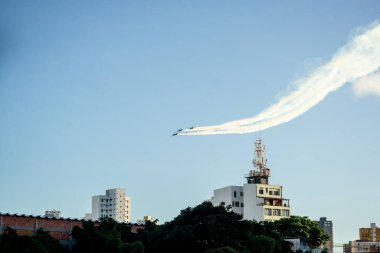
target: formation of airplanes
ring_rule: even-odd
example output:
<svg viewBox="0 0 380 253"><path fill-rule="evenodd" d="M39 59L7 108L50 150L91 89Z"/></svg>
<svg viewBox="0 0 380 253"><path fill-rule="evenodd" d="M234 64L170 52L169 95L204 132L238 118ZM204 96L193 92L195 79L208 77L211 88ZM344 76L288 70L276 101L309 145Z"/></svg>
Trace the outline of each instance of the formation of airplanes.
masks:
<svg viewBox="0 0 380 253"><path fill-rule="evenodd" d="M172 136L177 136L178 134L179 133L183 131L183 129L181 128L177 130ZM195 128L193 127L195 126L193 126L189 128L190 130Z"/></svg>

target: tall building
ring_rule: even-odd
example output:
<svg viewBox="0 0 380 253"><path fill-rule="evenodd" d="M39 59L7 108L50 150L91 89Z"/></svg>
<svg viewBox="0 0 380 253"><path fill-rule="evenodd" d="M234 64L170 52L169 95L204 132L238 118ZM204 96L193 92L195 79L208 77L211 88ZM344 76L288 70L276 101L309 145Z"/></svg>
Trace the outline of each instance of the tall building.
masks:
<svg viewBox="0 0 380 253"><path fill-rule="evenodd" d="M98 220L103 217L109 217L113 219L118 222L126 222L130 223L131 219L131 198L125 195L125 190L121 188L112 189L106 190L106 195L98 195L92 197L92 210L91 219L94 221Z"/></svg>
<svg viewBox="0 0 380 253"><path fill-rule="evenodd" d="M374 223L370 223L370 228L359 228L360 240L361 241L367 241L371 242L380 241L380 228L376 227L376 224Z"/></svg>
<svg viewBox="0 0 380 253"><path fill-rule="evenodd" d="M359 229L359 233L360 239L358 240L353 241L349 241L349 243L343 245L344 249L344 253L371 253L380 252L380 230L376 225L375 223L371 223L369 228L361 228Z"/></svg>
<svg viewBox="0 0 380 253"><path fill-rule="evenodd" d="M255 142L255 151L253 163L254 169L249 171L249 173L245 176L247 183L242 186L229 186L214 190L214 194L211 201L214 206L217 206L223 203L227 206L231 206L232 210L243 215L243 219L261 221L274 221L285 217L289 217L291 213L291 209L289 203L289 199L283 198L283 187L280 185L269 185L270 169L266 167L267 160L265 157L265 148L260 139Z"/></svg>
<svg viewBox="0 0 380 253"><path fill-rule="evenodd" d="M328 235L330 239L321 247L323 248L327 248L329 253L333 253L333 225L332 221L327 220L327 218L326 217L322 217L318 220L320 221L314 221L319 224L320 228Z"/></svg>

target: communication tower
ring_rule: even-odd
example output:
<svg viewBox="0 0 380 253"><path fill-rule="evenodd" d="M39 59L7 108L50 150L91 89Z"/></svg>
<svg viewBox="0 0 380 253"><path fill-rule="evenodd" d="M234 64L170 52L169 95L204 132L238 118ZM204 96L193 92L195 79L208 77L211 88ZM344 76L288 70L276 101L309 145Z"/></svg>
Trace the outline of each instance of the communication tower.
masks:
<svg viewBox="0 0 380 253"><path fill-rule="evenodd" d="M267 160L265 157L265 147L262 143L261 137L260 139L255 142L255 145L254 158L252 162L254 167L254 169L249 171L248 175L245 176L248 184L268 184L268 179L270 176L270 169L266 167Z"/></svg>

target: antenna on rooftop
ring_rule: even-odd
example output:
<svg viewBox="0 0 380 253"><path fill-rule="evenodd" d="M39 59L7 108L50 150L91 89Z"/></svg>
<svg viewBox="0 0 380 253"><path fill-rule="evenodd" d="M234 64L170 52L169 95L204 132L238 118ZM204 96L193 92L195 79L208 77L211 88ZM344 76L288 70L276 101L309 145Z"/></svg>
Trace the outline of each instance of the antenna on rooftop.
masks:
<svg viewBox="0 0 380 253"><path fill-rule="evenodd" d="M249 173L246 177L248 183L259 184L268 184L268 179L270 175L270 170L271 169L267 168L266 162L267 164L267 160L265 157L265 146L262 141L261 136L261 124L260 126L260 138L255 142L254 146L255 146L253 163L254 169L249 171Z"/></svg>

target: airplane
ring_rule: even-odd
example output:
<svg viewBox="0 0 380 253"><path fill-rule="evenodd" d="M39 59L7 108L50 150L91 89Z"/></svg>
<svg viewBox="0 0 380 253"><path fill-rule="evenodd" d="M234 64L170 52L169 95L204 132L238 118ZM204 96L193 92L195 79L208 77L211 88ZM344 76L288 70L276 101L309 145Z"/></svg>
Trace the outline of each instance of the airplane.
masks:
<svg viewBox="0 0 380 253"><path fill-rule="evenodd" d="M192 130L190 129L194 129L194 126L191 126L189 129Z"/></svg>
<svg viewBox="0 0 380 253"><path fill-rule="evenodd" d="M180 128L182 129L178 129L177 133L182 131L184 129Z"/></svg>
<svg viewBox="0 0 380 253"><path fill-rule="evenodd" d="M175 133L171 136L177 136L178 133Z"/></svg>

